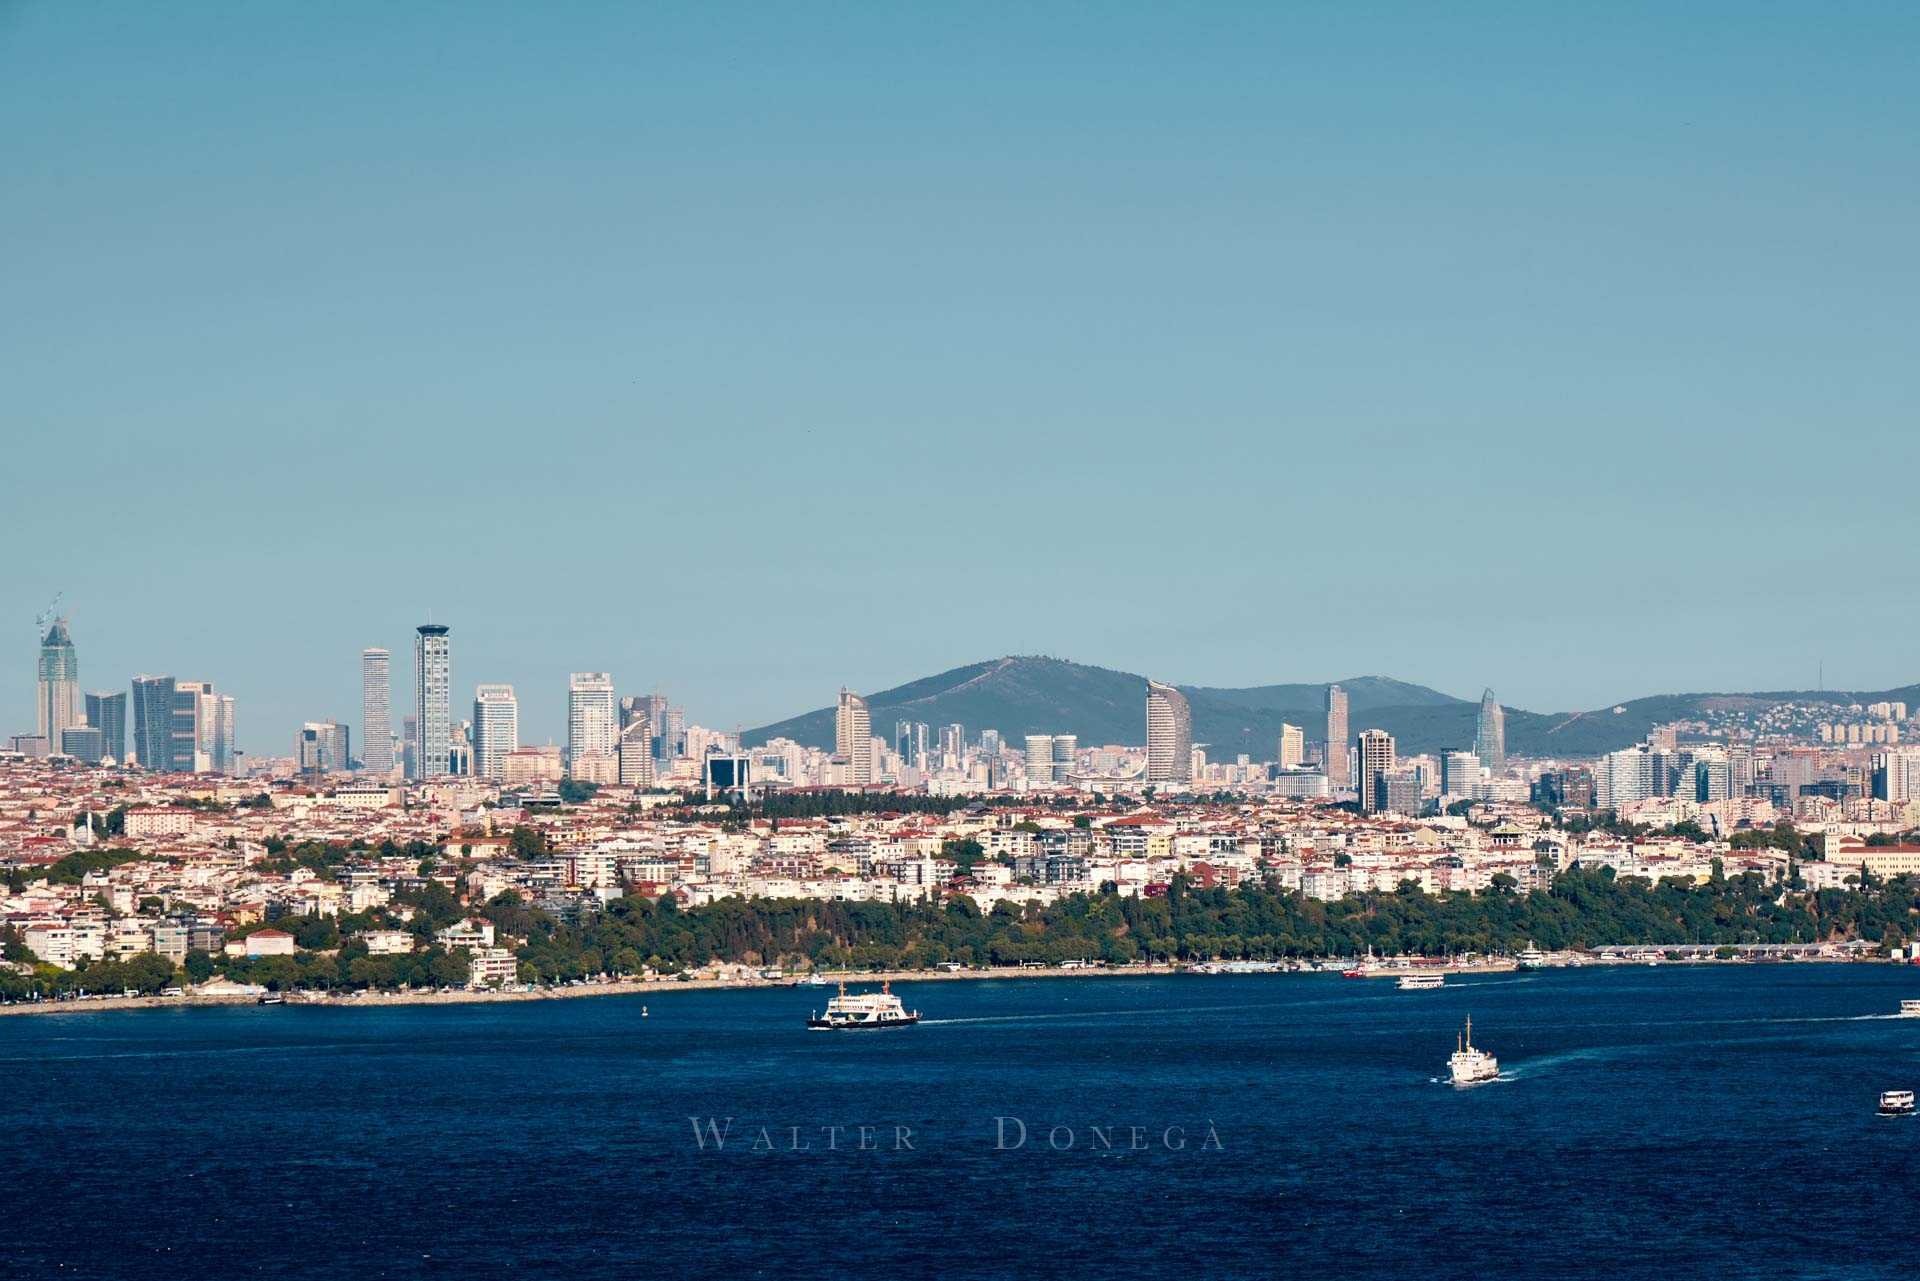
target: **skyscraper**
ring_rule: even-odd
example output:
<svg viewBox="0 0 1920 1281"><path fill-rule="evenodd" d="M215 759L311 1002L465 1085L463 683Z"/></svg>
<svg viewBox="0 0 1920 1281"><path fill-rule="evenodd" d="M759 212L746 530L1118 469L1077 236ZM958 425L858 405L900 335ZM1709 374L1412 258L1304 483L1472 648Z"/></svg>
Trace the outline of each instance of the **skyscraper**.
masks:
<svg viewBox="0 0 1920 1281"><path fill-rule="evenodd" d="M845 760L847 767L846 782L851 785L864 787L873 781L872 758L872 736L868 704L864 698L844 688L840 692L836 711L835 734L835 754Z"/></svg>
<svg viewBox="0 0 1920 1281"><path fill-rule="evenodd" d="M518 748L517 700L512 684L478 684L473 707L472 773L477 777L499 780L504 777L506 756Z"/></svg>
<svg viewBox="0 0 1920 1281"><path fill-rule="evenodd" d="M1336 792L1351 786L1353 781L1350 775L1348 757L1348 696L1339 684L1330 684L1326 694L1326 771L1330 786Z"/></svg>
<svg viewBox="0 0 1920 1281"><path fill-rule="evenodd" d="M1395 745L1392 736L1382 730L1370 729L1361 733L1356 740L1360 810L1364 813L1377 813L1387 809L1386 776L1395 769Z"/></svg>
<svg viewBox="0 0 1920 1281"><path fill-rule="evenodd" d="M102 733L101 749L104 755L121 764L125 764L127 700L127 693L99 691L85 695L85 714L87 723Z"/></svg>
<svg viewBox="0 0 1920 1281"><path fill-rule="evenodd" d="M418 746L414 763L415 777L424 779L447 775L450 768L451 727L450 704L450 628L444 625L428 624L417 627L415 661Z"/></svg>
<svg viewBox="0 0 1920 1281"><path fill-rule="evenodd" d="M1053 738L1053 780L1057 783L1067 782L1069 775L1077 766L1078 735L1066 734L1055 734Z"/></svg>
<svg viewBox="0 0 1920 1281"><path fill-rule="evenodd" d="M1054 738L1049 735L1028 734L1025 739L1025 776L1030 785L1043 786L1051 785L1055 778L1054 765Z"/></svg>
<svg viewBox="0 0 1920 1281"><path fill-rule="evenodd" d="M77 657L65 618L55 618L40 644L37 673L36 734L47 739L53 751L60 751L62 731L85 724L83 704L78 682Z"/></svg>
<svg viewBox="0 0 1920 1281"><path fill-rule="evenodd" d="M608 672L571 673L568 700L568 750L570 763L589 755L612 757L617 748L618 740L617 704L614 684Z"/></svg>
<svg viewBox="0 0 1920 1281"><path fill-rule="evenodd" d="M362 650L362 765L367 772L380 776L389 775L393 766L391 707L390 650L375 647Z"/></svg>
<svg viewBox="0 0 1920 1281"><path fill-rule="evenodd" d="M1504 712L1490 687L1484 691L1479 711L1474 755L1497 777L1503 773L1505 764L1504 733Z"/></svg>
<svg viewBox="0 0 1920 1281"><path fill-rule="evenodd" d="M171 733L176 680L170 676L139 675L132 680L132 692L134 719L134 751L140 766L150 771L165 772L173 768Z"/></svg>
<svg viewBox="0 0 1920 1281"><path fill-rule="evenodd" d="M1148 758L1147 781L1151 783L1181 783L1190 781L1192 776L1192 733L1190 708L1187 700L1175 687L1149 679L1146 711Z"/></svg>
<svg viewBox="0 0 1920 1281"><path fill-rule="evenodd" d="M650 787L655 780L652 734L651 726L645 714L636 710L634 714L625 718L619 737L618 756L619 785L627 787Z"/></svg>
<svg viewBox="0 0 1920 1281"><path fill-rule="evenodd" d="M1282 769L1295 769L1300 767L1304 759L1304 732L1302 728L1288 723L1283 723L1279 737L1277 762Z"/></svg>

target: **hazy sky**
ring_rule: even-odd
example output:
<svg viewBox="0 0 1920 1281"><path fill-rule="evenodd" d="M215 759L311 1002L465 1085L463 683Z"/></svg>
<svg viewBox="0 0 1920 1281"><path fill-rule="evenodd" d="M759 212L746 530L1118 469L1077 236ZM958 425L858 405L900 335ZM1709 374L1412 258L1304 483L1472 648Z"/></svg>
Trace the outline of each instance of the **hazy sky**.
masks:
<svg viewBox="0 0 1920 1281"><path fill-rule="evenodd" d="M1037 651L1198 684L1237 685L1382 673L1547 711L1669 690L1802 686L1882 686L1920 679L1920 559L1914 555L1920 197L1920 6L1907 3L949 5L0 3L0 493L8 526L0 579L17 657L0 667L1 730L32 726L33 614L62 589L89 688L151 670L210 680L238 695L242 745L284 755L300 719L358 716L357 651L395 649L396 716L410 707L412 625L451 623L457 712L480 680L515 683L527 739L562 734L566 673L605 668L626 692L662 688L708 725L756 724L981 657Z"/></svg>

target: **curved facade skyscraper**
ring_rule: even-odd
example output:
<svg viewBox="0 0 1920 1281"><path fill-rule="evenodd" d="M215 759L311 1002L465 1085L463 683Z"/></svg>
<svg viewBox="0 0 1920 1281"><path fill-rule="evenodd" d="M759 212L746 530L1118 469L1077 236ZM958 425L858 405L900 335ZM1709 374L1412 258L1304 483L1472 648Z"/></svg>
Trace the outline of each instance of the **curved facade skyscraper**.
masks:
<svg viewBox="0 0 1920 1281"><path fill-rule="evenodd" d="M1147 699L1148 783L1190 782L1192 773L1192 727L1190 706L1185 696L1172 686L1149 679Z"/></svg>
<svg viewBox="0 0 1920 1281"><path fill-rule="evenodd" d="M1484 691L1479 711L1474 753L1495 777L1503 773L1505 762L1504 731L1504 711L1489 688Z"/></svg>

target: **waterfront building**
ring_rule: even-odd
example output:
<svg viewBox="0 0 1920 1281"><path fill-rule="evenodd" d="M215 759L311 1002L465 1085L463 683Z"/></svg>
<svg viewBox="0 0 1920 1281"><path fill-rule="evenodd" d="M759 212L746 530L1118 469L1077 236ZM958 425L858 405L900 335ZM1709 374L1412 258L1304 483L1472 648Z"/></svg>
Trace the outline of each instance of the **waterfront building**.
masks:
<svg viewBox="0 0 1920 1281"><path fill-rule="evenodd" d="M1353 786L1348 757L1348 695L1339 684L1328 685L1326 696L1326 754L1325 769L1332 789L1337 792Z"/></svg>
<svg viewBox="0 0 1920 1281"><path fill-rule="evenodd" d="M508 755L519 749L517 711L517 698L511 684L492 683L477 685L473 711L472 771L474 776L498 781L504 779Z"/></svg>
<svg viewBox="0 0 1920 1281"><path fill-rule="evenodd" d="M102 736L101 748L102 758L111 758L117 763L124 764L126 757L127 698L126 692L96 691L85 695L85 720L88 725L98 730Z"/></svg>
<svg viewBox="0 0 1920 1281"><path fill-rule="evenodd" d="M1386 775L1395 769L1395 743L1391 735L1379 729L1368 729L1356 738L1357 781L1361 813L1377 813L1386 810Z"/></svg>
<svg viewBox="0 0 1920 1281"><path fill-rule="evenodd" d="M853 786L866 786L873 782L873 756L870 714L867 701L862 697L844 688L840 692L836 711L835 734L835 754L846 762L846 783Z"/></svg>
<svg viewBox="0 0 1920 1281"><path fill-rule="evenodd" d="M36 734L47 739L51 748L58 751L64 730L85 724L83 703L78 681L77 656L66 618L55 618L41 642L37 667Z"/></svg>
<svg viewBox="0 0 1920 1281"><path fill-rule="evenodd" d="M450 627L427 623L417 628L415 656L416 710L418 741L414 763L414 777L423 779L444 776L450 771L451 726L450 695Z"/></svg>
<svg viewBox="0 0 1920 1281"><path fill-rule="evenodd" d="M1191 712L1187 699L1175 687L1149 679L1146 711L1147 715L1148 760L1147 779L1148 783L1184 783L1191 780L1193 754Z"/></svg>
<svg viewBox="0 0 1920 1281"><path fill-rule="evenodd" d="M390 775L394 764L391 717L391 655L388 649L376 647L362 650L362 766L366 772L379 776Z"/></svg>
<svg viewBox="0 0 1920 1281"><path fill-rule="evenodd" d="M1504 712L1490 687L1484 691L1479 711L1476 732L1475 754L1497 779L1505 770Z"/></svg>

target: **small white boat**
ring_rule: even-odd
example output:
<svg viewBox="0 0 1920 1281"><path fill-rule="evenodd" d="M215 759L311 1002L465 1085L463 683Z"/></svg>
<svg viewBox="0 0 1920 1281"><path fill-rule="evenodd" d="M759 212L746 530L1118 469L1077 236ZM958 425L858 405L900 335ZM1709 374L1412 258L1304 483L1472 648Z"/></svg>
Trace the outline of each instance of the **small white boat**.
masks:
<svg viewBox="0 0 1920 1281"><path fill-rule="evenodd" d="M1469 1015L1464 1031L1457 1039L1457 1051L1449 1058L1450 1081L1458 1087L1482 1083L1496 1079L1499 1073L1498 1061L1494 1056L1474 1047L1471 1041L1471 1020Z"/></svg>
<svg viewBox="0 0 1920 1281"><path fill-rule="evenodd" d="M831 986L832 982L824 974L815 972L803 979L798 980L796 985L814 987Z"/></svg>
<svg viewBox="0 0 1920 1281"><path fill-rule="evenodd" d="M1920 1018L1920 999L1902 999L1899 1004L1898 1017L1909 1018Z"/></svg>
<svg viewBox="0 0 1920 1281"><path fill-rule="evenodd" d="M1398 978L1396 986L1398 990L1409 991L1430 990L1444 987L1445 981L1444 972L1408 974Z"/></svg>
<svg viewBox="0 0 1920 1281"><path fill-rule="evenodd" d="M1883 1091L1879 1096L1878 1115L1890 1117L1914 1115L1915 1109L1915 1093L1910 1090Z"/></svg>

